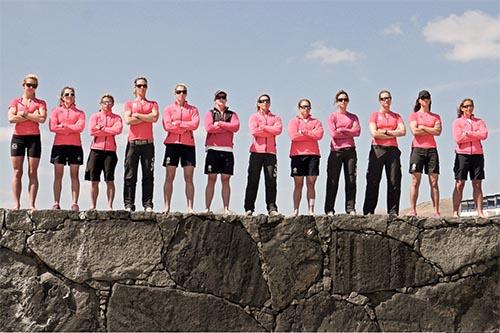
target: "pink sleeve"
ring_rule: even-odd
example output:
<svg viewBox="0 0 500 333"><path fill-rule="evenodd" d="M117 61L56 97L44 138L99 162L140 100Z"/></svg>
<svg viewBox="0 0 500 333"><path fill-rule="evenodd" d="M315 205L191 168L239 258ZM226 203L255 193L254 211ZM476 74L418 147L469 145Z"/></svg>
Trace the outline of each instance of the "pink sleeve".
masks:
<svg viewBox="0 0 500 333"><path fill-rule="evenodd" d="M471 134L470 136L475 139L480 140L485 140L488 136L488 131L485 124L483 120L479 120L479 129Z"/></svg>
<svg viewBox="0 0 500 333"><path fill-rule="evenodd" d="M343 129L343 133L347 135L345 136L352 137L356 137L360 136L361 129L358 117L356 116L354 116L355 120L354 121L359 125L355 128L347 128Z"/></svg>
<svg viewBox="0 0 500 333"><path fill-rule="evenodd" d="M373 112L370 116L369 120L369 124L373 123L373 124L377 125L377 112ZM378 126L377 127L378 129Z"/></svg>
<svg viewBox="0 0 500 333"><path fill-rule="evenodd" d="M66 126L68 129L70 134L71 133L82 133L85 127L85 114L82 110L81 112L80 110L77 122L74 124L70 124Z"/></svg>
<svg viewBox="0 0 500 333"><path fill-rule="evenodd" d="M276 115L276 120L274 124L272 125L266 125L264 126L264 130L268 133L274 136L280 135L282 132L282 122L281 117L277 116Z"/></svg>
<svg viewBox="0 0 500 333"><path fill-rule="evenodd" d="M15 107L17 111L17 106L19 99L17 98L15 98L10 102L9 107L9 108L14 107Z"/></svg>
<svg viewBox="0 0 500 333"><path fill-rule="evenodd" d="M124 112L130 111L131 113L132 111L132 105L131 101L127 101L126 103L125 101L124 108Z"/></svg>
<svg viewBox="0 0 500 333"><path fill-rule="evenodd" d="M233 112L230 122L221 122L220 121L219 126L227 131L234 133L238 131L240 126L239 118L235 112Z"/></svg>
<svg viewBox="0 0 500 333"><path fill-rule="evenodd" d="M194 107L192 110L192 117L190 121L181 121L181 123L180 127L184 129L189 131L193 131L197 129L199 126L200 119L199 118L199 113L198 109Z"/></svg>
<svg viewBox="0 0 500 333"><path fill-rule="evenodd" d="M336 118L335 113L332 113L328 118L328 124L329 132L332 138L343 139L350 137L342 132L337 130L336 125Z"/></svg>
<svg viewBox="0 0 500 333"><path fill-rule="evenodd" d="M313 139L318 141L322 139L324 132L321 122L318 120L317 119L313 129L309 131L308 130L307 136L308 136Z"/></svg>
<svg viewBox="0 0 500 333"><path fill-rule="evenodd" d="M258 119L256 115L254 114L252 114L249 118L249 130L251 135L258 137L266 137L268 136L263 129L260 129L258 125Z"/></svg>
<svg viewBox="0 0 500 333"><path fill-rule="evenodd" d="M416 121L417 121L417 116L416 112L411 112L409 118L409 122Z"/></svg>
<svg viewBox="0 0 500 333"><path fill-rule="evenodd" d="M117 117L111 126L108 126L106 127L101 131L108 135L117 135L121 133L123 128L123 124L122 119L120 116L117 116Z"/></svg>
<svg viewBox="0 0 500 333"><path fill-rule="evenodd" d="M296 117L288 123L288 133L291 139L291 141L308 141L309 139L306 135L302 134L299 133L299 124Z"/></svg>
<svg viewBox="0 0 500 333"><path fill-rule="evenodd" d="M465 136L464 135L463 126L461 126L461 119L459 118L453 122L452 134L454 139L457 143L461 143L470 141L470 138Z"/></svg>
<svg viewBox="0 0 500 333"><path fill-rule="evenodd" d="M162 120L163 128L166 130L164 131L176 133L176 130L180 129L176 126L172 125L172 123L171 112L172 110L169 106L165 108L162 116ZM182 134L184 131L180 132L182 133L178 133L178 134Z"/></svg>
<svg viewBox="0 0 500 333"><path fill-rule="evenodd" d="M397 115L397 122L398 126L400 124L404 124L404 122L402 118L398 113Z"/></svg>
<svg viewBox="0 0 500 333"><path fill-rule="evenodd" d="M69 132L67 128L64 128L58 127L59 124L56 113L57 109L58 108L54 108L51 113L50 117L49 126L49 130L52 132L60 134L68 134Z"/></svg>
<svg viewBox="0 0 500 333"><path fill-rule="evenodd" d="M98 115L96 114L92 114L89 120L89 131L91 136L103 136L102 131L96 128Z"/></svg>
<svg viewBox="0 0 500 333"><path fill-rule="evenodd" d="M204 124L206 132L209 133L222 133L226 132L224 129L215 127L213 124L213 119L212 112L210 111L208 111L205 116Z"/></svg>

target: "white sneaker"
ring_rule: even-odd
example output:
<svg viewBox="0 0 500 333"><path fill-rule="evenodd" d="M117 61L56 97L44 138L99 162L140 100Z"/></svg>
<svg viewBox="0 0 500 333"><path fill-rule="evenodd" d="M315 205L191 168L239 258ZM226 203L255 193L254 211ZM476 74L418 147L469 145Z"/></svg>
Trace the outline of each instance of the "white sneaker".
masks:
<svg viewBox="0 0 500 333"><path fill-rule="evenodd" d="M247 210L245 213L246 216L252 216L253 215L253 211L251 210Z"/></svg>
<svg viewBox="0 0 500 333"><path fill-rule="evenodd" d="M356 211L354 210L353 210L348 214L351 215L357 215Z"/></svg>
<svg viewBox="0 0 500 333"><path fill-rule="evenodd" d="M268 215L272 217L273 216L277 216L281 214L279 212L275 210L271 210Z"/></svg>
<svg viewBox="0 0 500 333"><path fill-rule="evenodd" d="M329 213L328 211L326 215L329 216L334 216L334 212L333 211L329 211Z"/></svg>
<svg viewBox="0 0 500 333"><path fill-rule="evenodd" d="M146 207L145 210L145 212L153 212L153 208L151 207Z"/></svg>

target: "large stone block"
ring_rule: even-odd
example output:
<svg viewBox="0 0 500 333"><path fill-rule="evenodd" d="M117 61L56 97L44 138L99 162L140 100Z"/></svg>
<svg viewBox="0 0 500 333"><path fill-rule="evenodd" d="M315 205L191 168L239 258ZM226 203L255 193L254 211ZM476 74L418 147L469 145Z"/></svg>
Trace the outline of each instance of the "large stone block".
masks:
<svg viewBox="0 0 500 333"><path fill-rule="evenodd" d="M80 283L90 279L109 281L121 279L134 278L150 272L161 262L161 255L162 241L158 226L153 223L134 223L110 220L102 222L88 222L66 221L60 230L48 231L44 233L36 233L28 238L28 246L42 261L68 278Z"/></svg>
<svg viewBox="0 0 500 333"><path fill-rule="evenodd" d="M5 216L5 225L7 229L23 231L31 231L35 228L30 217L30 212L24 209L22 210L7 210Z"/></svg>
<svg viewBox="0 0 500 333"><path fill-rule="evenodd" d="M378 235L368 235L345 231L332 233L332 244L330 248L330 270L333 281L333 291L337 293L348 293L354 291L363 293L390 290L403 287L423 285L427 283L432 283L438 279L437 272L414 251L408 246L398 241Z"/></svg>
<svg viewBox="0 0 500 333"><path fill-rule="evenodd" d="M196 216L192 216L181 222L178 227L177 232L166 251L164 266L176 283L191 291L204 292L223 297L240 304L261 307L269 297L269 290L264 280L256 245L240 223L225 223L217 221L205 221Z"/></svg>
<svg viewBox="0 0 500 333"><path fill-rule="evenodd" d="M320 332L377 331L377 325L370 319L362 306L357 306L341 301L337 301L330 295L326 292L321 292L308 299L299 301L297 305L291 305L278 315L276 321L276 331L292 331L297 332L304 331L309 332L320 331Z"/></svg>
<svg viewBox="0 0 500 333"><path fill-rule="evenodd" d="M500 256L500 228L493 225L483 227L451 228L446 228L434 230L427 230L422 233L421 240L420 250L423 256L441 267L445 274L451 274L466 265L478 262L487 261L495 257Z"/></svg>
<svg viewBox="0 0 500 333"><path fill-rule="evenodd" d="M5 331L96 331L99 327L98 320L99 302L98 298L93 290L87 287L74 284L68 284L48 272L39 275L39 269L31 258L16 254L0 248L0 330Z"/></svg>
<svg viewBox="0 0 500 333"><path fill-rule="evenodd" d="M314 217L302 216L294 218L289 218L282 220L277 224L271 224L261 225L260 233L262 241L262 255L266 269L271 295L272 307L278 310L287 307L293 299L303 297L308 289L320 279L323 259L320 242L315 223Z"/></svg>
<svg viewBox="0 0 500 333"><path fill-rule="evenodd" d="M212 295L200 294L165 288L157 288L119 285L115 283L108 307L107 322L107 331L136 331L140 332L171 331L264 331L263 327L240 307Z"/></svg>

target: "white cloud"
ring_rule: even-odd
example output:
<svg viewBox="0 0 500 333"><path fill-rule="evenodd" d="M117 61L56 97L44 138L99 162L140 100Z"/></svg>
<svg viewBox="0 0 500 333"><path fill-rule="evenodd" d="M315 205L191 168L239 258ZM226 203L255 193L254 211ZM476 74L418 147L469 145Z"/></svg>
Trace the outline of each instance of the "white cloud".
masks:
<svg viewBox="0 0 500 333"><path fill-rule="evenodd" d="M451 60L464 62L481 59L500 59L500 16L496 17L491 16L481 11L466 11L460 16L453 14L446 18L439 18L427 23L423 30L423 34L427 41L448 44L452 45L452 50L446 54L446 57Z"/></svg>
<svg viewBox="0 0 500 333"><path fill-rule="evenodd" d="M354 62L364 57L362 54L348 49L341 50L327 47L324 41L317 41L311 44L312 48L306 55L307 59L315 59L319 60L323 64L336 64L342 62Z"/></svg>
<svg viewBox="0 0 500 333"><path fill-rule="evenodd" d="M399 23L394 23L385 28L382 32L383 35L390 36L394 36L403 35L403 31L402 31Z"/></svg>

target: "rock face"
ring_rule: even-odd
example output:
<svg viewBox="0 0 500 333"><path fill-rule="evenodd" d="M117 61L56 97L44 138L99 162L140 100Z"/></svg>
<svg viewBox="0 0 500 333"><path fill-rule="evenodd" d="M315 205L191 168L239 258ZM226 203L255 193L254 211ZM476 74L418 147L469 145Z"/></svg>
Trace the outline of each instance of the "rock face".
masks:
<svg viewBox="0 0 500 333"><path fill-rule="evenodd" d="M194 215L115 212L19 211L13 212L0 209L0 331L438 331L500 331L499 257L500 218L455 220L350 216L318 217L301 216L292 218L258 216L254 217Z"/></svg>

